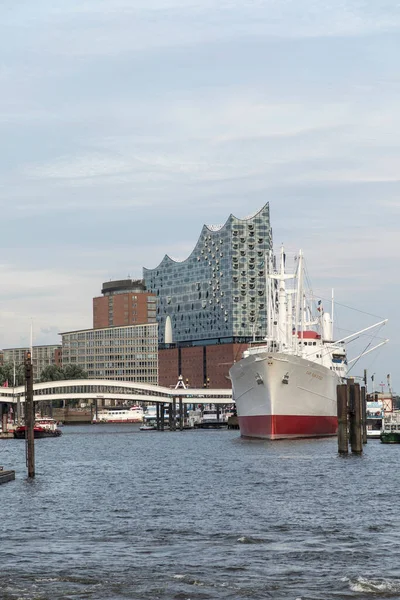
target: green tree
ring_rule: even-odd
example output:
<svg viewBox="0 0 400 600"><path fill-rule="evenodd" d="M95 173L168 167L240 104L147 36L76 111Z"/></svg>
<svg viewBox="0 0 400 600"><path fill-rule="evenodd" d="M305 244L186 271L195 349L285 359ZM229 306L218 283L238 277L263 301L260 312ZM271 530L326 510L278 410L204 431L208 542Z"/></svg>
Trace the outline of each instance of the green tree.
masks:
<svg viewBox="0 0 400 600"><path fill-rule="evenodd" d="M64 373L64 377L66 380L77 379L86 379L88 378L88 374L83 369L83 368L77 365L71 364L67 364L63 369Z"/></svg>
<svg viewBox="0 0 400 600"><path fill-rule="evenodd" d="M76 365L69 364L62 368L60 366L54 365L47 366L42 372L40 378L41 382L51 381L55 381L77 379L86 379L88 376L86 372L80 366Z"/></svg>
<svg viewBox="0 0 400 600"><path fill-rule="evenodd" d="M42 370L40 377L41 382L53 381L57 381L66 379L64 372L62 368L56 365L49 365Z"/></svg>
<svg viewBox="0 0 400 600"><path fill-rule="evenodd" d="M14 382L14 362L8 362L0 366L0 386L9 385L7 386L12 387ZM24 365L22 364L15 365L15 385L18 386L24 384L25 380L24 369Z"/></svg>

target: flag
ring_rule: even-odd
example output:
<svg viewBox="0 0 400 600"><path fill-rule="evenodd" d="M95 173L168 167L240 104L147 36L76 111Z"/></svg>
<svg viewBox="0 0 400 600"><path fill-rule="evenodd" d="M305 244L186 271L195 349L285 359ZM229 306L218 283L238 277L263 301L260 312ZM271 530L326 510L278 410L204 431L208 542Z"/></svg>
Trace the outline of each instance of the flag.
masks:
<svg viewBox="0 0 400 600"><path fill-rule="evenodd" d="M8 380L6 380L3 385L3 387L6 387L7 389L8 385Z"/></svg>
<svg viewBox="0 0 400 600"><path fill-rule="evenodd" d="M317 304L317 310L320 312L324 312L323 309L322 302L320 299Z"/></svg>

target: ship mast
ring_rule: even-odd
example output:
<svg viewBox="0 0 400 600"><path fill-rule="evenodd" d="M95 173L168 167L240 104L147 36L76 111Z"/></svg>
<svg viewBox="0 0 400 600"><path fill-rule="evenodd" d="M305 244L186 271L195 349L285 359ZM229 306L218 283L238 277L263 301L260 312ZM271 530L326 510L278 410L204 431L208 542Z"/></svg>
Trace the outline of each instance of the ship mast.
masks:
<svg viewBox="0 0 400 600"><path fill-rule="evenodd" d="M300 250L298 258L297 277L296 303L295 322L295 329L294 334L296 337L295 341L296 353L299 354L299 345L302 341L303 333L303 328L302 323L303 319L302 315L300 318L300 309L303 314L303 308L301 305L303 293L303 257L302 250ZM300 329L301 335L301 341L300 343L298 333Z"/></svg>

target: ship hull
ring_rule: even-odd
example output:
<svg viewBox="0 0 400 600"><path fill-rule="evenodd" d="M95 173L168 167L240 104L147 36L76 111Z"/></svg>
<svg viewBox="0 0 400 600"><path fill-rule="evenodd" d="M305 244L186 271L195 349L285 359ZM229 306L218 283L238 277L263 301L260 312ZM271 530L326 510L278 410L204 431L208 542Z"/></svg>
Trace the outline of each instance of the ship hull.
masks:
<svg viewBox="0 0 400 600"><path fill-rule="evenodd" d="M334 371L301 357L277 353L271 354L262 352L245 357L233 366L230 371L241 436L250 438L281 439L333 436L337 434L337 412L336 389L341 380Z"/></svg>

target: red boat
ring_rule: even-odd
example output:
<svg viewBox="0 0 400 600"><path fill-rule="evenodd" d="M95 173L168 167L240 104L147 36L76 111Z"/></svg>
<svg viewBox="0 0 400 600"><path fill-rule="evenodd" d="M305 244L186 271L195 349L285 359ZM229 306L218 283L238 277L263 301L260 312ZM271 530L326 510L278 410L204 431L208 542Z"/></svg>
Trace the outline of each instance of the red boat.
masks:
<svg viewBox="0 0 400 600"><path fill-rule="evenodd" d="M57 424L55 420L49 417L43 417L35 419L34 430L34 438L36 439L54 437L58 437L62 434L61 430L57 428ZM14 431L14 438L19 439L26 439L26 426L18 426Z"/></svg>

